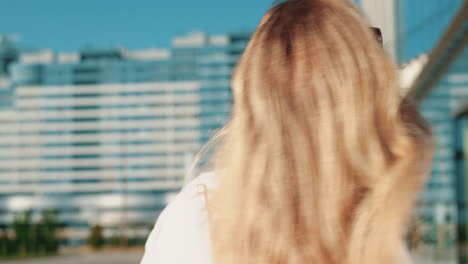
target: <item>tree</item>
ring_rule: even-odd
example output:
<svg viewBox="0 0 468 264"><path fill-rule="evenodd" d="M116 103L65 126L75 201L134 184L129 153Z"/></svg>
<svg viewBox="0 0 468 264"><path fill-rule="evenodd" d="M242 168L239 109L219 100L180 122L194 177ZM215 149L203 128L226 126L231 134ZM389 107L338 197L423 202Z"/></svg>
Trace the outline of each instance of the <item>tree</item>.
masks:
<svg viewBox="0 0 468 264"><path fill-rule="evenodd" d="M28 256L35 255L48 255L57 253L59 245L59 240L57 232L60 226L57 216L57 212L54 210L46 210L41 212L41 216L39 221L35 223L32 220L32 211L28 210L15 218L12 224L12 230L14 234L14 238L12 239L5 235L0 238L0 251L6 248L10 255Z"/></svg>
<svg viewBox="0 0 468 264"><path fill-rule="evenodd" d="M18 250L18 254L21 256L25 256L32 251L33 247L34 247L34 243L31 230L32 230L32 219L31 221L32 212L33 211L29 210L18 216L14 220L12 226L15 235L14 242Z"/></svg>
<svg viewBox="0 0 468 264"><path fill-rule="evenodd" d="M0 231L0 256L9 256L13 254L14 252L14 250L12 250L12 243L5 228L1 228Z"/></svg>
<svg viewBox="0 0 468 264"><path fill-rule="evenodd" d="M36 248L36 253L41 254L52 254L57 253L59 245L59 240L57 232L60 226L59 222L57 218L57 212L54 210L47 210L42 212L40 221L35 225L36 243L37 247Z"/></svg>
<svg viewBox="0 0 468 264"><path fill-rule="evenodd" d="M99 249L104 245L103 228L98 224L92 226L88 239L88 243L91 247L95 249Z"/></svg>

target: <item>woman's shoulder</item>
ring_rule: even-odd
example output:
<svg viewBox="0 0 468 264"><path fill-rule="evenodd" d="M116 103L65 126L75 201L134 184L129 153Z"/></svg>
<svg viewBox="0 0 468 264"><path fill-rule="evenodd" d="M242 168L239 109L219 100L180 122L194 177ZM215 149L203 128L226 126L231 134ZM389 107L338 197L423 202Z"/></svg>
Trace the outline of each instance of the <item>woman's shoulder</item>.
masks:
<svg viewBox="0 0 468 264"><path fill-rule="evenodd" d="M199 175L199 176L195 178L190 181L184 186L179 194L181 196L198 194L204 190L212 189L214 187L215 183L214 173L212 172L206 172Z"/></svg>
<svg viewBox="0 0 468 264"><path fill-rule="evenodd" d="M204 214L206 203L206 194L208 190L213 188L215 182L213 173L203 173L186 184L178 194L174 198L170 200L168 205L162 213L167 217L174 218L178 218L184 216L191 216L191 219L203 218L202 217Z"/></svg>
<svg viewBox="0 0 468 264"><path fill-rule="evenodd" d="M186 260L192 263L210 263L209 244L206 209L206 199L205 195L206 191L214 186L214 177L213 173L204 173L189 182L175 197L161 213L145 245L145 253L141 264L160 263L185 263ZM180 254L181 250L185 254Z"/></svg>
<svg viewBox="0 0 468 264"><path fill-rule="evenodd" d="M206 201L206 197L205 195L208 190L213 188L215 182L213 173L203 173L186 184L181 190L174 198L169 200L169 202L167 206L163 212L166 215L194 213L198 214L205 205Z"/></svg>

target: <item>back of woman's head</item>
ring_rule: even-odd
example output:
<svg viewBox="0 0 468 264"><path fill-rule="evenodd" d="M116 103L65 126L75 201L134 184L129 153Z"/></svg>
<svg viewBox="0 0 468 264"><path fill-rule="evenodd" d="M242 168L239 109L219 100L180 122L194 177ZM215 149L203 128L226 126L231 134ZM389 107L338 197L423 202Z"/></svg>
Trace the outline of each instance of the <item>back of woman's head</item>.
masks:
<svg viewBox="0 0 468 264"><path fill-rule="evenodd" d="M396 67L379 45L357 9L346 0L295 0L277 5L266 14L248 45L236 69L233 79L234 109L232 119L225 129L226 134L216 155L218 186L209 197L209 211L214 263L221 264L253 263L258 264L346 263L351 264L398 263L405 225L423 181L431 152L429 131L421 121L415 109L402 98L399 93Z"/></svg>

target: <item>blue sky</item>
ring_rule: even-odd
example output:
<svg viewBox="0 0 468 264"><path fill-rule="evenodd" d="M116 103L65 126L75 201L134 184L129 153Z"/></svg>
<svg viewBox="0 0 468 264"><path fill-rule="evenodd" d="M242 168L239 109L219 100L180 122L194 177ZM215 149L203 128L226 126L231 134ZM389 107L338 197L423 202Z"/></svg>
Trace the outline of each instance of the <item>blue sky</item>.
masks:
<svg viewBox="0 0 468 264"><path fill-rule="evenodd" d="M121 45L132 49L154 47L169 47L173 36L201 30L210 33L218 33L246 29L254 29L263 14L271 5L274 0L136 0L3 0L0 10L0 32L9 34L16 33L20 35L22 46L34 48L51 48L58 51L71 51L76 50L85 45L108 46L114 46Z"/></svg>

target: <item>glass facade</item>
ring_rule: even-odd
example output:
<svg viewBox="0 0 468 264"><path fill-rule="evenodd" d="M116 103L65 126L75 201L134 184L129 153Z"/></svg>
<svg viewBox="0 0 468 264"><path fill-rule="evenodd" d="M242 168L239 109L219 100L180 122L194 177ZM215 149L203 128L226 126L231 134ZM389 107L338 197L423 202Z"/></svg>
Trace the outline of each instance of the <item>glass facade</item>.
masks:
<svg viewBox="0 0 468 264"><path fill-rule="evenodd" d="M406 62L423 53L430 53L429 59L413 85L412 92L422 114L428 122L432 129L435 141L435 151L430 178L421 198L418 213L422 220L424 233L423 240L428 247L435 249L426 255L431 259L438 259L447 263L468 263L466 219L467 219L466 205L467 197L466 172L467 120L466 115L468 107L468 51L466 47L466 39L468 27L466 16L462 19L463 10L467 10L466 1L450 0L443 1L397 1L399 7L397 20L400 37L398 44L398 58L400 62Z"/></svg>
<svg viewBox="0 0 468 264"><path fill-rule="evenodd" d="M12 97L13 93L11 88L11 84L9 76L9 68L10 64L17 60L19 55L19 48L15 45L14 41L14 37L0 34L0 109L10 108L12 105Z"/></svg>
<svg viewBox="0 0 468 264"><path fill-rule="evenodd" d="M468 260L468 251L462 246L468 244L468 185L467 168L468 142L468 108L460 112L456 120L456 147L455 151L456 165L456 179L455 177L456 185L456 197L458 208L458 239L460 246L460 260ZM461 261L459 262L463 263L465 262Z"/></svg>
<svg viewBox="0 0 468 264"><path fill-rule="evenodd" d="M15 36L3 35L0 34L0 78L9 74L9 65L13 62L17 60L19 55L19 49L15 44Z"/></svg>
<svg viewBox="0 0 468 264"><path fill-rule="evenodd" d="M171 50L128 51L123 49L85 49L73 54L64 55L44 52L21 55L19 61L9 67L13 86L10 106L0 111L0 225L10 224L15 214L31 208L36 212L50 208L58 209L60 219L65 226L64 241L70 245L84 244L90 224L99 223L116 236L122 225L134 227L130 234L144 238L159 212L183 184L193 156L210 137L229 117L232 99L230 88L231 72L250 37L249 33L240 32L218 36L196 33L175 38Z"/></svg>
<svg viewBox="0 0 468 264"><path fill-rule="evenodd" d="M398 63L406 63L424 53L430 52L438 42L464 1L462 0L395 0L396 10L396 24L397 30L396 35L397 57Z"/></svg>

